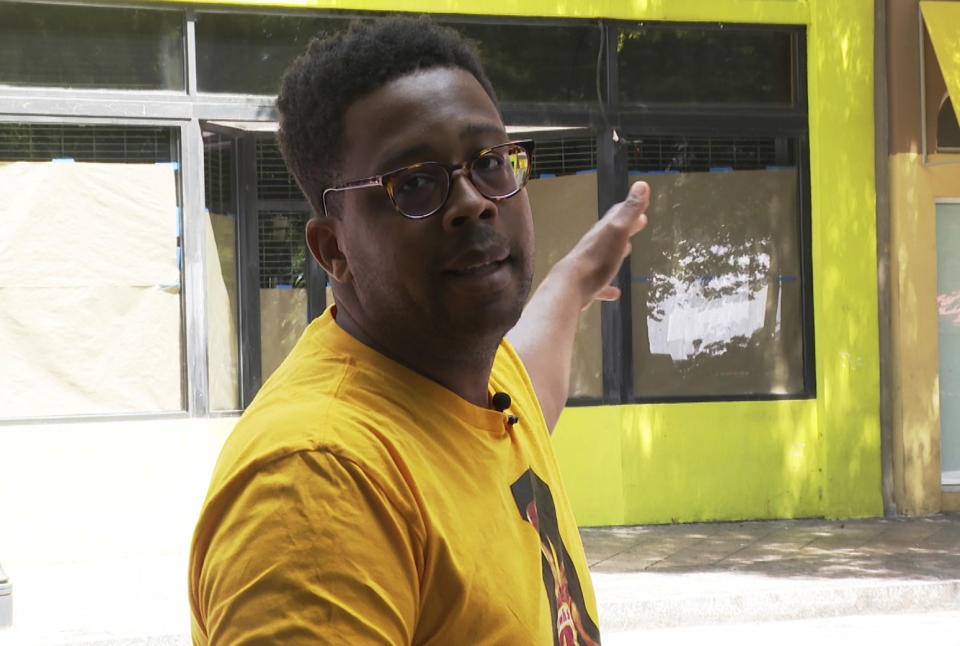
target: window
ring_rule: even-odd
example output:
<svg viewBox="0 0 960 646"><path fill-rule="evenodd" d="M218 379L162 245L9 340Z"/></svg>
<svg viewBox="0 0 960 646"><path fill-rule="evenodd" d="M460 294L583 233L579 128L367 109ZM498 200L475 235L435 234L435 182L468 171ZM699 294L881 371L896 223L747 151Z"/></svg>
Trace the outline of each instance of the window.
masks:
<svg viewBox="0 0 960 646"><path fill-rule="evenodd" d="M183 13L170 11L91 7L3 2L0 6L0 84L81 88L184 90Z"/></svg>
<svg viewBox="0 0 960 646"><path fill-rule="evenodd" d="M617 43L621 101L627 103L689 105L791 105L794 100L791 71L792 36L790 32L748 28L729 28L722 25L713 28L654 26L648 24L638 28L625 28L619 31Z"/></svg>
<svg viewBox="0 0 960 646"><path fill-rule="evenodd" d="M307 253L302 231L311 209L284 166L272 131L273 101L282 73L315 35L334 32L371 12L294 13L80 6L54 3L0 2L0 84L19 97L24 86L49 88L33 120L74 113L83 89L164 91L184 94L175 101L140 92L134 117L115 105L84 103L94 121L121 120L128 125L0 124L0 182L15 199L0 205L5 225L0 243L14 251L0 255L0 341L18 348L21 369L8 371L7 397L53 383L55 396L11 411L30 416L170 411L229 411L244 407L296 341L304 327L332 299L325 275ZM804 28L789 26L437 16L476 43L513 136L536 139L533 175L528 187L536 224L536 283L610 205L623 199L630 181L643 177L654 189L649 228L615 281L624 293L620 303L591 306L581 317L570 385L570 402L582 403L812 396L814 387L809 232L809 193ZM48 249L67 232L82 243L76 255L55 266ZM956 124L948 102L940 110L939 149L951 150ZM204 268L190 264L201 255L194 247L185 265L180 243L206 238ZM186 70L186 37L191 19L196 40L196 69ZM65 194L74 199L74 217L53 231ZM179 134L198 131L203 145L187 138L181 161ZM104 395L108 384L124 384L125 396ZM131 350L137 331L155 342ZM186 79L193 77L201 97L186 94ZM85 318L50 311L77 306ZM39 344L27 340L49 337L67 345ZM198 203L202 163L205 213ZM191 290L202 277L205 297Z"/></svg>
<svg viewBox="0 0 960 646"><path fill-rule="evenodd" d="M0 378L0 408L6 418L182 410L180 266L177 147L174 131L165 128L98 126L0 124L0 191L9 198L0 203L0 323L0 346L4 347L4 369Z"/></svg>
<svg viewBox="0 0 960 646"><path fill-rule="evenodd" d="M566 134L546 133L518 133L516 137L533 137L536 143L533 171L527 190L534 219L535 245L535 267L533 290L537 287L554 263L562 257L597 219L597 160L596 141L590 132L574 131ZM599 306L592 306L580 317L572 360L569 399L577 401L596 401L602 397L603 381L601 314Z"/></svg>
<svg viewBox="0 0 960 646"><path fill-rule="evenodd" d="M197 48L197 85L200 92L273 95L278 92L280 79L291 62L304 51L311 38L317 35L345 29L350 22L342 18L311 18L291 16L224 13L202 13L197 16L196 28Z"/></svg>
<svg viewBox="0 0 960 646"><path fill-rule="evenodd" d="M635 398L804 394L802 314L803 300L796 142L788 139L746 138L632 137L628 160L631 180L643 179L652 186L649 230L636 241L631 259L632 289L634 394Z"/></svg>
<svg viewBox="0 0 960 646"><path fill-rule="evenodd" d="M477 44L485 69L500 102L594 102L596 98L596 62L600 41L600 30L595 23L555 24L507 24L459 23L450 25Z"/></svg>
<svg viewBox="0 0 960 646"><path fill-rule="evenodd" d="M937 150L943 152L960 152L960 124L958 124L957 113L954 108L951 98L947 96L942 103L938 113L937 124Z"/></svg>
<svg viewBox="0 0 960 646"><path fill-rule="evenodd" d="M237 222L238 212L236 182L236 139L205 130L203 138L205 205L207 218L206 241L206 299L208 359L208 375L211 411L240 409L240 375L238 333L239 301L237 257Z"/></svg>
<svg viewBox="0 0 960 646"><path fill-rule="evenodd" d="M621 28L617 36L617 86L623 107L619 141L629 182L642 179L652 188L649 229L636 240L630 260L630 334L631 362L618 373L630 386L630 399L637 401L802 397L813 395L813 340L810 307L808 181L806 174L806 115L802 29L728 25L645 25Z"/></svg>

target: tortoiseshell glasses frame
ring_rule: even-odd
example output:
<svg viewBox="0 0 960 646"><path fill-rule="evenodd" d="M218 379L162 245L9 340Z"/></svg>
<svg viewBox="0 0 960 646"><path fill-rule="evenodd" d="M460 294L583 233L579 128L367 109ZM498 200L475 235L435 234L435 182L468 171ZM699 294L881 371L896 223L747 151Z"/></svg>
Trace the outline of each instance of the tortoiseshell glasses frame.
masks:
<svg viewBox="0 0 960 646"><path fill-rule="evenodd" d="M328 215L327 196L331 193L375 186L383 186L398 213L406 218L419 219L425 218L441 210L448 200L454 172L463 170L477 189L484 197L493 201L500 201L514 196L527 184L532 168L533 140L519 140L507 142L481 150L472 159L458 164L448 165L438 162L427 161L396 169L379 175L353 180L325 189L322 194L323 215Z"/></svg>

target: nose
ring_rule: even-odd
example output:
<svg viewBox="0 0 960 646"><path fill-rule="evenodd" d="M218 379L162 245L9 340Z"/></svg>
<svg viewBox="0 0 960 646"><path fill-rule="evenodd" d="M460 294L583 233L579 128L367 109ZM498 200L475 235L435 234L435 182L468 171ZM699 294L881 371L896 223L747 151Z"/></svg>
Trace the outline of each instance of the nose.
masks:
<svg viewBox="0 0 960 646"><path fill-rule="evenodd" d="M443 225L445 229L452 230L466 224L471 220L492 219L497 216L497 205L491 200L482 195L473 182L465 168L459 168L451 173L451 179L450 194L442 212Z"/></svg>

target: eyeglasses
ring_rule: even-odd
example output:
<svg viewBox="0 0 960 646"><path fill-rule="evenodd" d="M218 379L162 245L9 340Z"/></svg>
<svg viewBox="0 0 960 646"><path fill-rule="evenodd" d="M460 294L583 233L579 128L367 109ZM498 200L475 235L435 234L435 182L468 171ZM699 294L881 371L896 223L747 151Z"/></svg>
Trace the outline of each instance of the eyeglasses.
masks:
<svg viewBox="0 0 960 646"><path fill-rule="evenodd" d="M534 142L530 140L508 142L482 150L471 160L459 164L447 165L437 162L422 162L374 176L347 182L324 190L322 196L324 214L329 213L326 202L327 194L372 186L383 186L398 213L407 218L420 219L434 214L444 206L449 196L454 172L464 169L476 188L484 197L493 201L500 201L517 194L526 184L530 174Z"/></svg>

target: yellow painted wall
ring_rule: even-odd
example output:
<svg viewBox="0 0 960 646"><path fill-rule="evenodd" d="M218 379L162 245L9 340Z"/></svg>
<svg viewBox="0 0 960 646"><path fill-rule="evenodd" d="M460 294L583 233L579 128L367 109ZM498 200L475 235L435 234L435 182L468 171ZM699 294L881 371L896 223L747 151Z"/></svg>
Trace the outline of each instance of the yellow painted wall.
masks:
<svg viewBox="0 0 960 646"><path fill-rule="evenodd" d="M566 408L554 435L555 447L579 524L588 525L680 522L821 516L825 513L819 495L821 454L816 423L816 401L796 401L639 405Z"/></svg>
<svg viewBox="0 0 960 646"><path fill-rule="evenodd" d="M828 518L882 514L880 457L879 390L879 362L874 153L873 64L873 2L866 0L841 2L818 0L812 2L808 46L814 308L816 342L817 400L817 425L822 444L823 512Z"/></svg>
<svg viewBox="0 0 960 646"><path fill-rule="evenodd" d="M303 2L235 3L323 9L353 9L580 18L599 17L636 20L751 22L807 25L813 275L817 389L816 400L638 405L566 409L555 433L555 444L579 522L592 525L605 524L812 516L844 517L882 514L881 500L873 108L873 0L505 0L376 0L356 1L312 0Z"/></svg>
<svg viewBox="0 0 960 646"><path fill-rule="evenodd" d="M936 228L936 198L960 198L960 163L924 166L920 153L891 154L889 166L891 226L891 329L893 392L893 422L894 498L899 512L912 515L932 513L957 506L958 497L941 497L938 355ZM934 164L950 160L960 162L960 155L934 155L928 160Z"/></svg>
<svg viewBox="0 0 960 646"><path fill-rule="evenodd" d="M776 2L750 3L750 18L762 22L796 21L808 24L808 56L812 213L812 238L817 400L797 401L640 405L565 410L554 439L578 518L583 524L608 524L812 516L847 517L882 514L880 450L873 102L873 3L867 0L848 1L812 0L808 3ZM678 3L676 16L665 3L638 3L629 17L683 20L695 3ZM703 2L693 14L725 20L746 20L744 2Z"/></svg>
<svg viewBox="0 0 960 646"><path fill-rule="evenodd" d="M475 0L200 0L192 3L241 7L262 7L266 6L303 9L350 10L425 13L475 14L546 17L584 18L602 17L616 19L691 21L712 21L758 23L783 23L802 24L808 22L809 8L816 0L535 0L488 0L482 3ZM158 2L175 2L182 5L182 0L152 0Z"/></svg>

